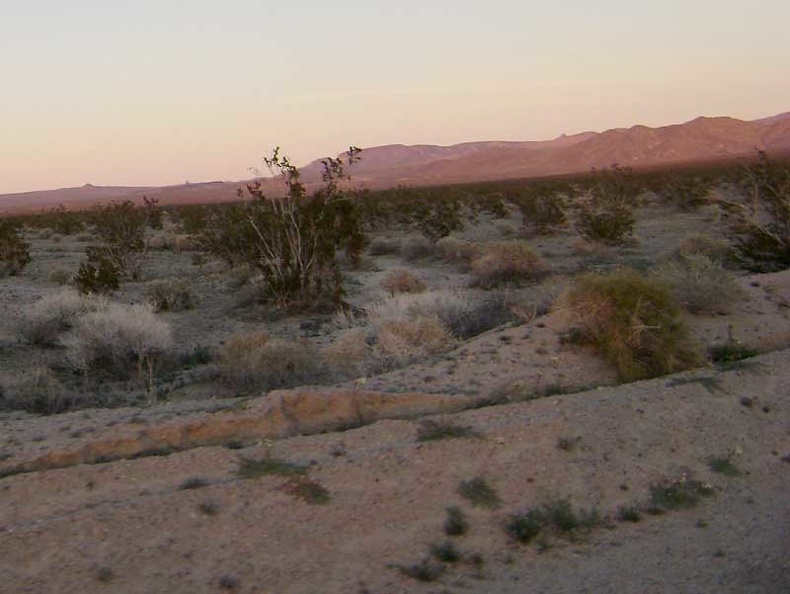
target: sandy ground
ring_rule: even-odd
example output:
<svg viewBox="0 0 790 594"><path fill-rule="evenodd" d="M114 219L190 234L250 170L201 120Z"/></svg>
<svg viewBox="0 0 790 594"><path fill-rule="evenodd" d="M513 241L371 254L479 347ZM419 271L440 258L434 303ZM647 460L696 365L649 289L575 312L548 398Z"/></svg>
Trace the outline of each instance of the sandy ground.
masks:
<svg viewBox="0 0 790 594"><path fill-rule="evenodd" d="M783 594L790 591L790 413L790 272L739 278L749 296L724 316L689 316L692 333L706 348L736 340L763 353L746 361L618 386L614 370L588 350L561 343L569 322L561 306L545 316L487 331L450 352L395 371L338 384L325 409L306 407L281 415L289 436L259 430L234 437L233 428L270 410L273 394L243 400L211 383L201 398L199 381L184 387L184 396L151 406L84 410L46 417L17 412L0 413L0 593L314 593L616 593L620 594L681 593ZM183 349L252 327L256 313L229 317L227 279L209 269L189 268L189 254L158 254L154 278L182 269L195 283L200 305L197 311L168 314ZM28 276L0 286L0 299L8 307L0 323L0 379L11 377L38 358L49 364L60 353L18 345L14 326L27 301L57 288L45 278L59 260L79 257L77 247L54 248L50 260L38 258ZM589 531L550 535L526 546L515 542L503 529L512 514L566 499L575 511L597 509L602 521ZM632 264L667 250L702 222L684 215L672 223L645 216L640 228L641 247L617 257ZM711 491L694 507L653 515L645 511L656 486L697 480ZM344 410L362 389L383 400L405 397L416 405L389 419L373 413L345 423L321 423ZM397 257L383 257L359 274L349 298L362 304L377 297L378 280L390 268L404 265ZM300 465L304 474L246 478L238 473L245 460L268 460ZM495 509L477 507L458 492L462 482L483 478L501 500ZM419 434L427 419L473 429L477 436L421 442ZM565 242L546 238L539 247L560 275L578 268ZM453 286L464 276L430 260L415 266L433 288ZM467 534L451 537L443 533L447 506L458 506L470 521ZM441 564L430 556L431 547L449 540L461 551L460 561ZM444 570L431 581L420 581L402 571L424 561ZM741 474L731 477L711 469L711 458L728 460ZM299 333L298 320L268 325L275 336ZM622 522L617 514L622 505L642 510L639 523ZM162 448L155 435L183 435L178 447ZM118 298L134 302L142 289L130 284ZM304 499L304 488L322 494L323 504ZM72 460L59 469L45 460ZM98 460L86 454L100 450L108 454ZM459 401L468 409L446 413ZM312 424L308 435L292 430ZM318 403L327 393L313 392Z"/></svg>

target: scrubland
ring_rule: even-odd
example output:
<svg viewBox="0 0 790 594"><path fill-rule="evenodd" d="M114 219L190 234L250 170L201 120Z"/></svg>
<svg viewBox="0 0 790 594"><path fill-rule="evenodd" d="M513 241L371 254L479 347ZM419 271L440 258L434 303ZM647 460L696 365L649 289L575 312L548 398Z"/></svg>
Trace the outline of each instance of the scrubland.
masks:
<svg viewBox="0 0 790 594"><path fill-rule="evenodd" d="M762 156L747 166L638 174L615 167L576 177L374 192L355 190L345 176L348 163L329 161L327 185L312 198L298 186L298 176L275 152L273 164L284 174L286 197L272 203L253 185L241 194L248 202L221 206L108 205L78 214L57 208L41 215L4 221L0 335L0 542L0 591L235 591L244 592L579 591L582 583L596 591L781 592L788 588L787 537L776 528L790 519L783 497L789 468L786 362L790 345L790 175L785 165Z"/></svg>

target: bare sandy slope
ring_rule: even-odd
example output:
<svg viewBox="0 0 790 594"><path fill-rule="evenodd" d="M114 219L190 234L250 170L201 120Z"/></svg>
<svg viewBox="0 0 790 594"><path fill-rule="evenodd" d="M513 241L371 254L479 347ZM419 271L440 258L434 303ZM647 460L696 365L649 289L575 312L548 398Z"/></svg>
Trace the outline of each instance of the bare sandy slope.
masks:
<svg viewBox="0 0 790 594"><path fill-rule="evenodd" d="M682 592L781 593L790 591L790 513L786 493L790 480L790 418L788 404L790 350L766 354L726 370L713 368L616 387L445 414L442 419L474 428L483 437L421 442L415 437L421 420L383 420L354 429L263 442L238 449L220 446L193 447L173 454L9 475L0 480L0 592L128 592L369 593L420 592ZM577 544L553 536L546 551L513 543L502 528L509 515L519 510L566 498L576 507L596 507L608 520ZM714 493L695 508L644 518L636 524L618 522L617 507L645 503L651 485L683 477L712 484ZM436 581L425 583L406 576L395 566L409 566L427 557L431 544L444 541L445 507L459 504L470 520L470 532L454 539L465 560L449 565ZM299 499L295 489L307 479L273 475L247 480L236 475L242 459L267 457L310 466L306 477L327 489L331 500L321 506ZM482 476L503 500L498 510L476 508L458 494L459 482ZM735 478L716 473L707 466L710 457L728 457L744 474ZM80 439L80 444L130 431L126 421ZM180 418L149 420L144 427L191 422L195 415L185 414ZM201 415L209 419L255 413L254 409ZM6 468L30 451L22 448L2 461ZM75 422L82 412L62 416ZM558 448L560 438L573 446Z"/></svg>

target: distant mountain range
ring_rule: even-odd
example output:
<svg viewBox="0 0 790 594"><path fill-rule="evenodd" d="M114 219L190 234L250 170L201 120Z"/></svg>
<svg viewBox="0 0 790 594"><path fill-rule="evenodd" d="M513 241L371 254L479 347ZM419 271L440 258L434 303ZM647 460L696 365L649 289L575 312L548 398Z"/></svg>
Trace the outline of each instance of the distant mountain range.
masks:
<svg viewBox="0 0 790 594"><path fill-rule="evenodd" d="M751 155L758 149L773 153L790 153L790 111L775 116L751 121L744 121L727 117L700 117L686 123L654 128L639 125L600 132L586 132L545 141L506 142L500 141L469 142L450 146L422 145L390 145L364 148L360 161L350 170L356 183L373 189L401 185L426 185L547 176L559 174L583 172L615 164L637 168L728 159ZM89 185L78 188L0 195L0 211L37 209L62 203L70 207L78 207L102 201L125 199L142 200L143 195L159 199L161 203L196 203L235 200L237 187L245 182L211 182L162 187L100 187ZM301 169L303 180L310 185L320 182L321 162L317 160ZM275 180L266 180L269 191L275 191Z"/></svg>

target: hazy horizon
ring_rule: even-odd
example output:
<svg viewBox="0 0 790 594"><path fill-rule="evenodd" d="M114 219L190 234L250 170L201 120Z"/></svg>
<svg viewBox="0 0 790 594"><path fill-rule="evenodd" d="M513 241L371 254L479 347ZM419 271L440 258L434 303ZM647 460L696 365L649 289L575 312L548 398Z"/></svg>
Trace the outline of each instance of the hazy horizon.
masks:
<svg viewBox="0 0 790 594"><path fill-rule="evenodd" d="M779 1L759 1L747 6L730 1L665 2L658 6L634 6L621 0L605 0L593 6L577 1L538 7L502 0L487 2L406 0L396 3L349 0L310 8L300 3L266 8L251 0L230 0L218 6L210 2L140 1L126 7L92 0L64 4L48 0L0 6L0 139L0 194L92 185L155 186L242 179L277 144L299 165L340 152L350 144L366 147L388 144L450 144L484 140L544 140L567 134L636 125L660 126L685 122L699 116L728 116L750 121L790 110L790 77L786 76L790 6Z"/></svg>

